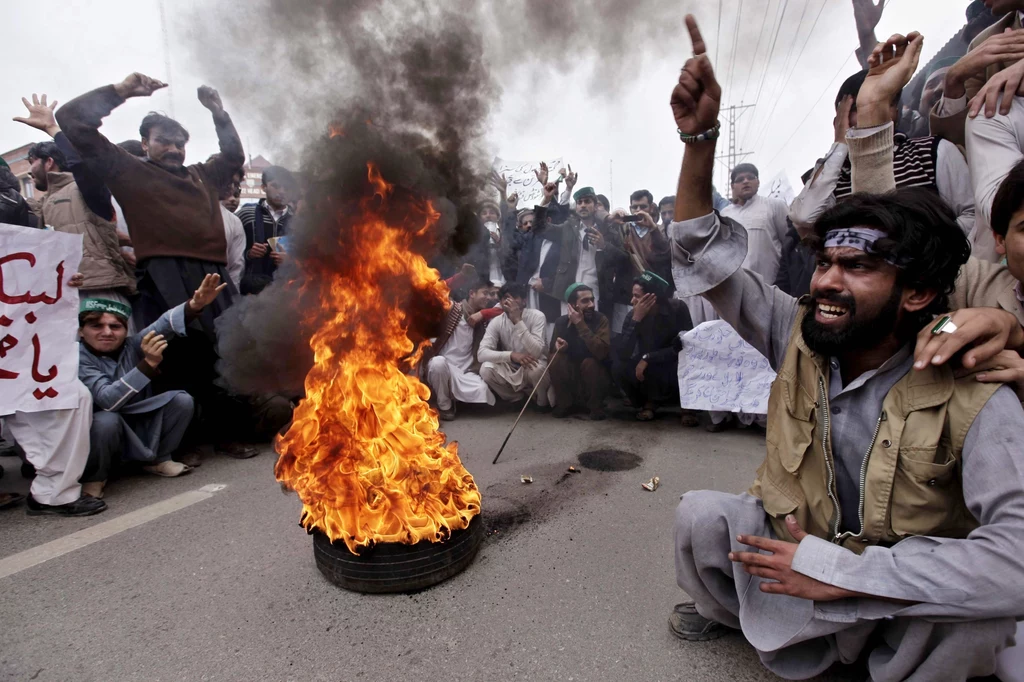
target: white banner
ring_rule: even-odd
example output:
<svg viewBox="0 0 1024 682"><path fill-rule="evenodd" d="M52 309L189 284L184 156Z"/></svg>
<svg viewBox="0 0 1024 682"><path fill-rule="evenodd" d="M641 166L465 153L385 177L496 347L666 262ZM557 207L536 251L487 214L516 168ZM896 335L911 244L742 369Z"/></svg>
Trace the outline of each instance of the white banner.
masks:
<svg viewBox="0 0 1024 682"><path fill-rule="evenodd" d="M788 205L792 203L796 195L789 181L785 171L781 171L768 185L768 195L771 197L781 199Z"/></svg>
<svg viewBox="0 0 1024 682"><path fill-rule="evenodd" d="M742 412L748 414L766 414L770 387L776 375L770 366L769 361L739 336L733 328L721 319L704 323L682 335L683 349L679 356L678 375L682 408L703 411Z"/></svg>
<svg viewBox="0 0 1024 682"><path fill-rule="evenodd" d="M83 248L83 236L52 231L0 224L0 417L17 411L30 412L78 407L78 397L72 386L78 379L78 346L75 340L79 307L79 293L67 283L78 270Z"/></svg>
<svg viewBox="0 0 1024 682"><path fill-rule="evenodd" d="M540 167L540 162L521 162L507 161L500 158L495 158L491 166L499 175L504 175L508 183L507 194L518 193L518 208L531 208L539 203L543 196L543 188L537 179L535 173ZM546 161L549 172L549 180L554 181L558 176L558 172L563 166L563 158ZM559 188L560 193L565 188L562 183Z"/></svg>

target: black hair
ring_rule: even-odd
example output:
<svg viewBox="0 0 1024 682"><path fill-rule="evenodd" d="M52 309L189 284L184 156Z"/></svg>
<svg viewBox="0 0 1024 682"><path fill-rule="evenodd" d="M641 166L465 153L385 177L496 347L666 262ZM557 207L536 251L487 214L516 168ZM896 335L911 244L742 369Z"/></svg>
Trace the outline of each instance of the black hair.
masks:
<svg viewBox="0 0 1024 682"><path fill-rule="evenodd" d="M991 210L991 229L997 234L1005 238L1007 234L1012 216L1024 206L1024 162L1020 162L1012 169L1000 185L994 197Z"/></svg>
<svg viewBox="0 0 1024 682"><path fill-rule="evenodd" d="M55 142L49 140L33 144L30 148L27 154L27 158L31 162L37 159L43 160L52 159L61 172L68 170L66 159L64 155Z"/></svg>
<svg viewBox="0 0 1024 682"><path fill-rule="evenodd" d="M525 284L513 282L508 282L501 287L499 291L499 300L505 298L508 294L515 298L523 299L527 299L529 295L529 287Z"/></svg>
<svg viewBox="0 0 1024 682"><path fill-rule="evenodd" d="M868 71L864 70L848 78L841 86L835 100L835 107L838 111L841 101L848 95L853 97L853 104L852 111L856 111L856 103L857 97L867 75ZM901 88L894 96L891 102L893 106L898 105L902 97L903 89Z"/></svg>
<svg viewBox="0 0 1024 682"><path fill-rule="evenodd" d="M904 264L898 269L897 286L933 290L938 293L933 302L909 321L917 330L938 314L948 310L948 297L953 291L961 267L970 258L971 246L956 220L955 214L937 194L927 188L911 187L897 190L884 195L854 194L822 214L814 224L813 235L807 240L820 254L827 234L831 230L865 226L885 232L887 236L875 243L878 254Z"/></svg>
<svg viewBox="0 0 1024 682"><path fill-rule="evenodd" d="M262 177L262 181L263 185L267 185L272 182L278 182L284 185L288 188L295 188L297 184L296 178L292 172L286 168L280 166L272 165L263 170Z"/></svg>
<svg viewBox="0 0 1024 682"><path fill-rule="evenodd" d="M140 125L139 132L142 139L149 139L151 132L155 127L171 134L178 133L183 134L186 144L190 138L188 131L177 121L159 112L149 112L143 119Z"/></svg>
<svg viewBox="0 0 1024 682"><path fill-rule="evenodd" d="M495 285L486 277L481 277L471 283L466 289L467 292L472 292L477 291L482 288L491 288Z"/></svg>
<svg viewBox="0 0 1024 682"><path fill-rule="evenodd" d="M601 204L605 211L610 211L610 203L607 197L602 194L597 194L596 199L597 203Z"/></svg>
<svg viewBox="0 0 1024 682"><path fill-rule="evenodd" d="M670 288L656 280L648 282L643 279L642 276L636 276L633 281L633 285L639 285L645 294L654 294L659 303L665 300L670 295Z"/></svg>
<svg viewBox="0 0 1024 682"><path fill-rule="evenodd" d="M676 202L676 197L673 195L668 195L660 200L658 204L659 210L668 203L675 204Z"/></svg>
<svg viewBox="0 0 1024 682"><path fill-rule="evenodd" d="M141 141L132 139L130 140L126 140L116 145L136 157L142 158L146 158L146 153L142 146Z"/></svg>
<svg viewBox="0 0 1024 682"><path fill-rule="evenodd" d="M588 292L593 293L593 289L586 285L579 285L573 292L570 296L567 303L571 305L576 305L579 295L584 292Z"/></svg>
<svg viewBox="0 0 1024 682"><path fill-rule="evenodd" d="M646 197L649 205L653 207L654 203L654 197L651 192L645 189L641 189L634 192L630 195L630 202L638 201Z"/></svg>

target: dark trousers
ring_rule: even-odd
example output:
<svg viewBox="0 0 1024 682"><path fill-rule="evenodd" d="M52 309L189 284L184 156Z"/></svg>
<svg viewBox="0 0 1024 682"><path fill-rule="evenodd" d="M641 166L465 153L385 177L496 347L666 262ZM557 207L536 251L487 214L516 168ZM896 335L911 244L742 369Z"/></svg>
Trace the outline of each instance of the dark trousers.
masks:
<svg viewBox="0 0 1024 682"><path fill-rule="evenodd" d="M634 406L639 407L649 404L674 402L678 403L679 395L678 390L677 361L667 363L649 364L645 371L643 382L636 379L636 367L642 358L636 357L617 363L613 371L616 383Z"/></svg>
<svg viewBox="0 0 1024 682"><path fill-rule="evenodd" d="M182 441L193 415L193 400L189 395L182 393L177 395L166 405L152 412L141 414L121 414L116 412L94 411L90 432L90 452L85 470L80 479L82 483L108 480L111 473L121 461L134 459L146 465L150 465L169 460Z"/></svg>
<svg viewBox="0 0 1024 682"><path fill-rule="evenodd" d="M555 410L569 410L573 405L584 405L592 412L603 410L603 402L609 393L611 380L608 370L602 363L593 358L587 358L579 362L567 356L560 355L551 362L549 374L555 394Z"/></svg>

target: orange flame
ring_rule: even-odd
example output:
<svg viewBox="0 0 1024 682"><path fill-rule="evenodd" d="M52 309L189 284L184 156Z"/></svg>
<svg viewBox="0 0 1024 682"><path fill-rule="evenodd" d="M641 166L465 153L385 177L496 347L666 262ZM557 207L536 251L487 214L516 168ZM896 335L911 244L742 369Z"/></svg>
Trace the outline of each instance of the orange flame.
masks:
<svg viewBox="0 0 1024 682"><path fill-rule="evenodd" d="M424 540L443 542L452 531L465 528L480 511L480 492L458 457L457 443L446 444L435 413L428 405L429 389L414 376L403 373L399 367L422 354L408 337L407 315L381 292L383 283L400 281L449 307L447 286L412 247L413 239L429 230L441 217L427 200L410 213L417 224L392 226L383 218L392 189L373 164L368 164L368 179L374 196L361 199L361 215L347 246L360 255L358 272L338 273L321 286L322 307L332 313L310 340L315 362L305 380L306 395L295 410L292 426L274 444L280 456L274 471L278 480L297 492L303 504L301 523L308 531L321 530L333 541L343 541L352 553L376 543L414 543Z"/></svg>
<svg viewBox="0 0 1024 682"><path fill-rule="evenodd" d="M330 124L328 127L329 131L329 135L332 139L336 137L344 137L345 133L344 128L338 125Z"/></svg>

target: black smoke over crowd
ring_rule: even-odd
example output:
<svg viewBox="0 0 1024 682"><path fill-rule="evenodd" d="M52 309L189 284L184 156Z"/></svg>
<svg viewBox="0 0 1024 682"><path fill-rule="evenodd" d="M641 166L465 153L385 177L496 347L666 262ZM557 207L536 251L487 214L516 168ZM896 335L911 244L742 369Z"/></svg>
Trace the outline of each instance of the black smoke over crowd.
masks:
<svg viewBox="0 0 1024 682"><path fill-rule="evenodd" d="M358 221L338 220L338 214L367 193L366 164L372 161L399 191L432 199L442 214L437 233L423 242L423 254L434 264L455 263L479 235L474 211L490 159L486 136L489 117L502 98L501 82L515 74L543 73L554 67L567 70L583 62L594 65L592 88L598 93L607 75L638 68L649 52L657 52L657 28L676 33L687 7L661 0L626 3L604 0L563 4L524 0L502 3L456 0L436 6L405 0L384 3L365 0L268 0L246 7L246 22L236 20L237 4L225 2L204 7L205 18L193 32L191 46L207 80L217 84L226 101L287 161L293 162L307 182L305 209L292 232L290 251L301 263L314 257L319 271L350 272L359 255L346 250L346 230L358 229ZM288 265L260 296L246 297L218 321L222 379L236 392L297 392L312 360L307 340L322 318L316 284L304 281L312 270ZM425 333L442 311L427 308L412 323ZM417 308L410 292L395 292L397 302Z"/></svg>

